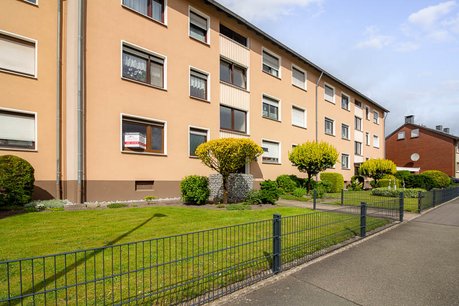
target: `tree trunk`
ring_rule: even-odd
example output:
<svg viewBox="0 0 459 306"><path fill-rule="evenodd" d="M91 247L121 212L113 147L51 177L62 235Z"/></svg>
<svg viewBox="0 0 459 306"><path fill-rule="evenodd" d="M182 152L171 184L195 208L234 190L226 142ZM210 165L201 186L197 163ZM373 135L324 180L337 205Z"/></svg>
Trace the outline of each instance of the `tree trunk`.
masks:
<svg viewBox="0 0 459 306"><path fill-rule="evenodd" d="M308 178L306 186L307 192L309 194L311 190L311 176L312 178L311 174L308 173Z"/></svg>
<svg viewBox="0 0 459 306"><path fill-rule="evenodd" d="M228 180L228 176L222 176L223 178L223 204L227 204L228 202L228 185L227 187Z"/></svg>

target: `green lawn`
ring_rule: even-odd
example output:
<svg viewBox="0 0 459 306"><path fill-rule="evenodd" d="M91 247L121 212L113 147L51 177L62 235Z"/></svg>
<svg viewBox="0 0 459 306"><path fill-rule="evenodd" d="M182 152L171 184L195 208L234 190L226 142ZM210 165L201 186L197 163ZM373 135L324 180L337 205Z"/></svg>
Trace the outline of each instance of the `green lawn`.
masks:
<svg viewBox="0 0 459 306"><path fill-rule="evenodd" d="M195 208L171 207L126 208L69 212L47 212L18 215L0 220L0 256L3 260L118 244L135 241L146 240L148 241L105 249L93 250L55 257L40 258L33 261L0 265L0 301L5 298L8 291L14 296L20 293L45 292L47 301L53 304L93 304L128 302L126 298L139 297L142 304L173 304L269 271L272 259L272 214L277 213L282 214L282 245L283 263L292 262L358 235L360 216L333 212L323 212L297 208L267 206L263 210L235 211ZM155 240L148 239L212 228L234 225L248 223L244 225ZM367 222L369 230L388 224L386 219L368 218ZM44 294L39 294L35 300L28 298L24 300L25 304L44 303ZM7 275L11 276L10 289L7 288Z"/></svg>

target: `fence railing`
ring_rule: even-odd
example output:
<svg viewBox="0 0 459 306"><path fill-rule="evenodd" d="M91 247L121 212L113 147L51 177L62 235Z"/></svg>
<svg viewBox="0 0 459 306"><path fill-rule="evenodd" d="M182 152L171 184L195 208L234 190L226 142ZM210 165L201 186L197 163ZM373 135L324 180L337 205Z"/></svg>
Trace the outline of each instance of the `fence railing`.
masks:
<svg viewBox="0 0 459 306"><path fill-rule="evenodd" d="M177 304L203 304L284 270L300 264L365 235L369 232L391 224L403 209L403 200L401 207L387 201L378 207L365 205L339 207L332 211L315 211L304 214L284 217L274 214L273 219L136 242L58 254L0 262L0 305L25 305L134 304L172 305Z"/></svg>
<svg viewBox="0 0 459 306"><path fill-rule="evenodd" d="M417 199L418 201L418 205L417 212L419 213L426 209L434 207L441 204L449 201L459 196L459 186L454 188L440 189L434 189L430 191L424 192L420 192Z"/></svg>

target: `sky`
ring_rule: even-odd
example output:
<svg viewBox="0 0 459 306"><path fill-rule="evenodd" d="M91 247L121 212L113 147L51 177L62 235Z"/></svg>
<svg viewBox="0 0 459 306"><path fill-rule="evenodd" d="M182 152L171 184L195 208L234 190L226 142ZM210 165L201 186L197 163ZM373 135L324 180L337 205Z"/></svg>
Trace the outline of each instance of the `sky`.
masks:
<svg viewBox="0 0 459 306"><path fill-rule="evenodd" d="M436 1L428 0L346 0L218 0L224 5L325 70L379 103L390 111L386 120L386 136L404 123L404 115L415 115L415 123L433 128L437 125L450 128L453 134L459 135L459 0Z"/></svg>

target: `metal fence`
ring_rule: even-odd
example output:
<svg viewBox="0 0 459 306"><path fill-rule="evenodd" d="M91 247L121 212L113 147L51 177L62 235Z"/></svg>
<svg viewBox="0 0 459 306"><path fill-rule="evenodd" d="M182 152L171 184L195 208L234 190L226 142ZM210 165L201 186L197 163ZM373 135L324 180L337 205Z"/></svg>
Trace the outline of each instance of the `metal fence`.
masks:
<svg viewBox="0 0 459 306"><path fill-rule="evenodd" d="M459 187L453 187L455 188L439 189L434 189L430 191L426 192L420 192L417 199L418 201L418 205L417 212L419 213L426 209L431 208L451 200L459 196Z"/></svg>
<svg viewBox="0 0 459 306"><path fill-rule="evenodd" d="M338 207L332 211L314 211L306 214L286 217L274 215L273 219L136 242L45 256L0 262L0 305L41 305L152 304L159 305L182 304L203 304L284 270L307 261L379 228L386 226L396 220L396 204L388 201L377 207L369 207L365 204L353 207Z"/></svg>

